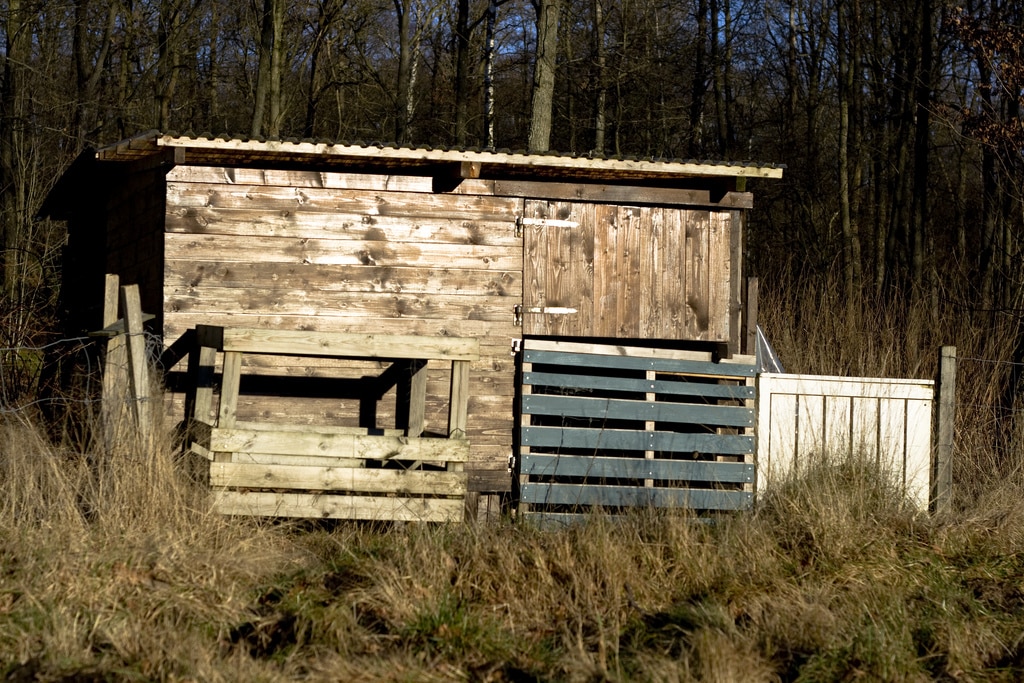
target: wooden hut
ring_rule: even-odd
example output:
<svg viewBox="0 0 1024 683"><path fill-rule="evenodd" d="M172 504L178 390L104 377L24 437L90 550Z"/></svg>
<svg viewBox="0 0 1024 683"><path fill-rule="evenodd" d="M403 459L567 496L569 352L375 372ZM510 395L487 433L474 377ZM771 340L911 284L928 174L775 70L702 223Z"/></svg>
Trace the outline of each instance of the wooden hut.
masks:
<svg viewBox="0 0 1024 683"><path fill-rule="evenodd" d="M224 338L234 330L339 335L380 335L437 339L473 340L472 355L458 356L468 370L465 392L466 485L471 493L499 494L510 490L509 456L532 453L520 440L531 421L518 396L537 394L520 376L524 339L541 360L527 363L591 364L595 355L646 356L647 373L709 377L709 368L679 362L714 363L741 353L746 308L742 262L744 214L754 204L745 179L782 177L777 166L643 159L587 158L542 154L177 136L150 132L83 155L59 181L41 213L69 221L65 293L70 331L99 328L105 272L138 284L155 333L169 346L194 329L204 330L214 352L227 354ZM394 356L289 354L287 344L267 353L240 356L242 381L232 409L240 422L339 429L397 429L408 438L411 409L417 432L451 436L452 367L429 359L421 377L425 402L419 409L402 397L409 381L384 381ZM686 421L642 412L630 416L646 434L662 423ZM184 386L184 362L168 370L171 389ZM562 343L588 345L594 356L543 356L588 349L550 346ZM611 367L599 384L637 369ZM187 391L180 389L172 410L180 410ZM649 461L662 447L639 448ZM648 387L638 397L657 397L661 390ZM733 435L744 426L716 428Z"/></svg>

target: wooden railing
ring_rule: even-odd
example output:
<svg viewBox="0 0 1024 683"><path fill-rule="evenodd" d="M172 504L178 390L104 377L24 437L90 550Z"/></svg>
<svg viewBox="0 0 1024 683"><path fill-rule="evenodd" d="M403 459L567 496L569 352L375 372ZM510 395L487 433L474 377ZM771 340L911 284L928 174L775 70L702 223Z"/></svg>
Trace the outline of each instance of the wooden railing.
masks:
<svg viewBox="0 0 1024 683"><path fill-rule="evenodd" d="M198 326L189 360L189 387L186 398L189 449L209 462L209 482L214 492L216 509L224 514L390 520L451 521L463 517L469 444L466 438L469 364L479 358L478 341L468 338L346 334ZM390 361L376 385L397 386L398 403L395 428L320 426L243 422L237 418L244 354ZM426 436L424 428L427 383L424 368L428 362L449 362L451 370L447 438ZM215 366L218 354L223 355L218 407L214 413Z"/></svg>

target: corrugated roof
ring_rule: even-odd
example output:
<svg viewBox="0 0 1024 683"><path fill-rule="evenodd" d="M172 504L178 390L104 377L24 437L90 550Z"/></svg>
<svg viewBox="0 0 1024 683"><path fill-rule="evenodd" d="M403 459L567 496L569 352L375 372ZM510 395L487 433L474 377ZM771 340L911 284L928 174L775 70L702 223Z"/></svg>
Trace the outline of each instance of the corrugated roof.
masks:
<svg viewBox="0 0 1024 683"><path fill-rule="evenodd" d="M436 175L452 168L464 177L562 177L567 179L622 180L670 180L674 178L781 178L785 166L751 162L731 162L604 156L600 157L517 151L445 147L404 147L381 143L341 142L327 140L261 139L228 136L186 135L150 131L96 150L96 158L102 160L138 160L162 154L168 155L175 163L228 166L286 165L290 167L304 165L323 169L359 167L373 169L401 169L405 172Z"/></svg>

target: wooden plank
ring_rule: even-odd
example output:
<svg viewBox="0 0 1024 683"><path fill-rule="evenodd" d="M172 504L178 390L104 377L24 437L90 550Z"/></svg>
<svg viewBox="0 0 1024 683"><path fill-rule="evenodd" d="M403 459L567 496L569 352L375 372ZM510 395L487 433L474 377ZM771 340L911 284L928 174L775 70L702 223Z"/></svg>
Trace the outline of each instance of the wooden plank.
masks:
<svg viewBox="0 0 1024 683"><path fill-rule="evenodd" d="M195 400L193 413L190 417L205 422L211 422L213 414L213 404L214 370L217 353L215 348L204 346L198 348L197 361L197 368L195 376Z"/></svg>
<svg viewBox="0 0 1024 683"><path fill-rule="evenodd" d="M124 428L128 413L127 396L124 390L129 386L126 337L122 334L107 339L103 371L101 393L105 444L109 450L121 441L121 430ZM106 328L113 326L118 320L119 286L119 277L114 274L106 274L105 279L103 314L102 325Z"/></svg>
<svg viewBox="0 0 1024 683"><path fill-rule="evenodd" d="M224 332L223 347L225 351L272 354L368 358L403 358L469 361L479 359L479 341L471 338L443 337L428 338L411 335L364 335L286 330L270 330L227 328Z"/></svg>
<svg viewBox="0 0 1024 683"><path fill-rule="evenodd" d="M381 429L369 432L367 428L323 425L315 425L313 431L323 434L334 434L364 436L405 436L404 429ZM258 422L248 422L237 420L234 429L241 430L266 431L290 433L307 433L311 431L311 425Z"/></svg>
<svg viewBox="0 0 1024 683"><path fill-rule="evenodd" d="M331 456L322 456L264 453L232 452L230 462L241 465L267 466L308 467L335 468L365 468L367 461L359 458L347 458Z"/></svg>
<svg viewBox="0 0 1024 683"><path fill-rule="evenodd" d="M258 465L227 463L213 463L210 468L210 485L236 488L299 489L322 491L341 491L396 494L401 495L465 495L467 488L465 474L442 471L392 470L338 467L324 467L277 465Z"/></svg>
<svg viewBox="0 0 1024 683"><path fill-rule="evenodd" d="M312 264L356 266L364 265L432 268L442 263L453 269L511 271L521 268L522 252L513 246L463 245L437 244L429 242L393 245L381 240L339 240L292 237L264 237L239 240L237 236L209 234L188 234L166 233L165 238L165 258L172 260L196 259L251 263Z"/></svg>
<svg viewBox="0 0 1024 683"><path fill-rule="evenodd" d="M449 402L450 408L448 430L449 438L462 438L466 432L468 413L468 405L470 393L469 382L469 364L463 360L455 360L452 364L452 374L450 398Z"/></svg>
<svg viewBox="0 0 1024 683"><path fill-rule="evenodd" d="M709 243L710 217L707 211L691 211L686 213L686 252L684 267L687 274L686 288L687 318L687 338L696 339L705 339L710 329L710 310L709 306L710 286L710 258Z"/></svg>
<svg viewBox="0 0 1024 683"><path fill-rule="evenodd" d="M879 404L877 398L851 398L852 404L852 423L851 447L855 453L871 460L878 458L878 446L879 424L878 412Z"/></svg>
<svg viewBox="0 0 1024 683"><path fill-rule="evenodd" d="M739 463L631 458L596 456L572 456L530 453L524 455L521 467L524 474L548 477L583 477L590 480L607 479L653 479L661 481L696 481L726 483L749 483L754 481L755 467L752 463Z"/></svg>
<svg viewBox="0 0 1024 683"><path fill-rule="evenodd" d="M936 396L934 477L931 483L931 500L935 513L942 514L951 512L953 503L952 474L952 461L954 450L954 437L957 360L956 346L943 346L940 350L935 391Z"/></svg>
<svg viewBox="0 0 1024 683"><path fill-rule="evenodd" d="M748 355L755 355L757 346L757 337L759 294L759 280L755 277L749 277L747 283L745 309L745 320L744 324L745 334L744 348L743 352Z"/></svg>
<svg viewBox="0 0 1024 683"><path fill-rule="evenodd" d="M465 462L469 456L469 442L462 439L414 438L399 436L387 436L288 431L231 429L212 429L210 450L221 452L267 453L364 458L376 460L415 460L434 462Z"/></svg>
<svg viewBox="0 0 1024 683"><path fill-rule="evenodd" d="M239 393L241 370L241 353L233 350L224 352L224 364L222 372L221 395L219 414L217 425L221 428L228 429L234 427L235 423ZM217 451L238 449L222 449L211 446L211 450Z"/></svg>
<svg viewBox="0 0 1024 683"><path fill-rule="evenodd" d="M825 396L824 401L824 438L825 450L832 454L853 454L852 423L852 399L848 397Z"/></svg>
<svg viewBox="0 0 1024 683"><path fill-rule="evenodd" d="M338 188L328 188L255 184L226 184L222 182L186 183L170 181L167 188L168 217L182 213L177 209L208 210L197 215L244 213L257 210L264 214L263 220L322 214L336 216L338 220L326 230L347 233L374 227L382 223L401 221L416 229L425 238L438 239L433 227L469 222L507 224L502 230L513 233L509 225L518 207L518 200L514 198L479 195L439 194L428 191L410 192L396 190L345 188L346 192L337 192ZM421 190L425 190L429 183L419 183ZM252 229L266 229L253 224ZM398 234L388 239L402 239Z"/></svg>
<svg viewBox="0 0 1024 683"><path fill-rule="evenodd" d="M524 360L536 364L642 370L652 370L706 377L740 378L753 377L756 373L756 365L717 363L702 361L622 356L611 356L591 354L565 353L525 349Z"/></svg>
<svg viewBox="0 0 1024 683"><path fill-rule="evenodd" d="M509 339L521 337L522 328L514 326L511 310L506 320L496 322L470 319L422 318L343 317L313 316L293 313L261 312L231 311L212 311L204 313L169 311L165 314L165 334L169 336L176 335L189 328L204 324L228 327L259 329L284 329L353 334L404 334L426 336L472 336L480 339L482 343L489 341L491 348L501 347L503 356L508 355Z"/></svg>
<svg viewBox="0 0 1024 683"><path fill-rule="evenodd" d="M593 336L615 337L617 328L617 302L621 295L620 289L621 279L617 271L618 236L617 215L615 207L608 205L596 205L594 209L594 250L593 297L594 305Z"/></svg>
<svg viewBox="0 0 1024 683"><path fill-rule="evenodd" d="M723 268L727 277L726 308L724 312L730 356L744 352L745 338L743 334L744 312L744 296L746 289L743 274L745 270L744 257L744 220L743 211L722 212L723 224L722 229L726 232L729 248Z"/></svg>
<svg viewBox="0 0 1024 683"><path fill-rule="evenodd" d="M534 394L522 398L522 412L537 415L549 415L607 420L620 419L738 427L752 427L755 421L754 411L746 407L631 400Z"/></svg>
<svg viewBox="0 0 1024 683"><path fill-rule="evenodd" d="M169 233L195 235L225 235L250 238L291 238L388 243L470 245L513 248L520 245L508 213L461 215L441 207L433 213L419 207L414 211L402 211L404 215L386 216L368 212L358 214L358 208L319 212L275 208L271 206L252 205L247 209L169 206L165 219L165 228Z"/></svg>
<svg viewBox="0 0 1024 683"><path fill-rule="evenodd" d="M666 453L705 453L736 455L753 452L754 440L751 436L739 435L695 434L657 431L653 432L612 429L595 429L532 426L521 429L521 440L524 445L532 447L586 449L627 450L643 451L650 450Z"/></svg>
<svg viewBox="0 0 1024 683"><path fill-rule="evenodd" d="M165 292L165 306L174 312L187 311L198 314L228 311L276 312L314 317L372 318L399 318L406 319L423 318L446 319L472 318L499 323L511 319L513 306L519 301L514 294L492 295L433 294L413 295L385 292L352 292L338 293L298 290L291 291L253 286L249 288L220 288L206 287Z"/></svg>
<svg viewBox="0 0 1024 683"><path fill-rule="evenodd" d="M316 264L274 263L246 263L205 259L181 259L165 261L164 282L164 297L181 296L210 287L219 288L250 288L259 283L265 289L283 292L310 291L338 293L357 292L361 293L430 294L472 296L503 296L518 297L522 295L522 273L518 270L455 270L443 267L403 267L368 265L344 267Z"/></svg>
<svg viewBox="0 0 1024 683"><path fill-rule="evenodd" d="M932 467L931 456L932 401L906 401L906 438L902 462L904 493L920 510L927 510L930 498L930 484Z"/></svg>
<svg viewBox="0 0 1024 683"><path fill-rule="evenodd" d="M649 392L665 395L690 396L720 399L748 400L756 398L756 390L753 386L717 384L701 382L662 380L649 380L636 378L609 377L598 375L583 375L541 372L523 373L522 383L526 385L581 389L597 389L609 391L636 392Z"/></svg>
<svg viewBox="0 0 1024 683"><path fill-rule="evenodd" d="M128 367L133 411L137 428L145 441L149 439L153 432L153 416L150 403L151 397L148 360L146 353L146 342L142 319L141 303L138 285L121 286L121 302L122 316L125 321Z"/></svg>
<svg viewBox="0 0 1024 683"><path fill-rule="evenodd" d="M393 521L450 522L462 520L464 513L463 499L412 498L373 496L356 496L289 493L243 492L226 490L213 492L214 510L222 514L256 516L322 518Z"/></svg>
<svg viewBox="0 0 1024 683"><path fill-rule="evenodd" d="M752 501L752 494L741 491L727 491L702 489L657 488L618 486L597 486L574 484L528 483L522 487L521 497L530 504L617 507L641 507L646 506L672 508L686 508L702 510L738 510L748 508Z"/></svg>
<svg viewBox="0 0 1024 683"><path fill-rule="evenodd" d="M820 460L822 456L831 455L826 452L825 427L824 396L812 395L798 395L796 430L797 450L802 462L800 466L807 464L807 459L815 458Z"/></svg>

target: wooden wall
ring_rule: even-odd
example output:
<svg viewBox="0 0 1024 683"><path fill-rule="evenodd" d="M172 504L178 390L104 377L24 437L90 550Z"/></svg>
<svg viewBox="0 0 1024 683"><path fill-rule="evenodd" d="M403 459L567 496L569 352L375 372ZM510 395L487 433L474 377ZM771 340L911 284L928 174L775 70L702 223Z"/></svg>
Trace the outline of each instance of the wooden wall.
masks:
<svg viewBox="0 0 1024 683"><path fill-rule="evenodd" d="M515 234L523 200L504 197L433 193L431 178L178 166L168 173L163 297L165 342L169 343L195 324L348 332L465 336L480 339L482 359L471 367L468 433L471 444L471 487L486 490L508 489L507 456L511 453L515 370L509 344L522 333L514 324L514 307L522 301L522 240ZM239 419L351 426L358 424L358 397L336 398L345 391L333 380L379 374L378 363L353 362L340 369L337 362L266 356L252 358L243 373L280 375L300 393L320 392L323 397L300 401L270 394L267 388L250 383L257 393L244 396L239 403ZM445 431L448 370L428 367L428 394L427 431ZM376 425L391 426L395 410L393 396L381 403Z"/></svg>

